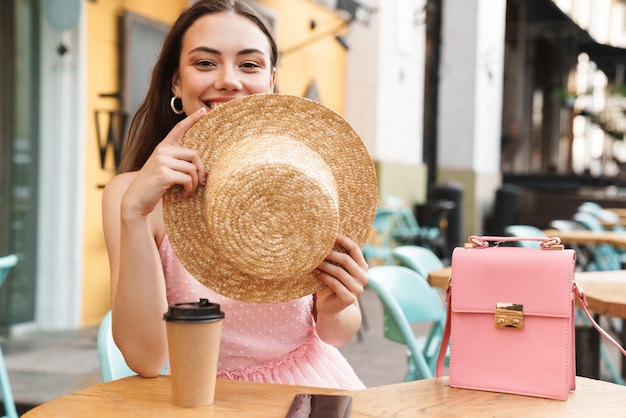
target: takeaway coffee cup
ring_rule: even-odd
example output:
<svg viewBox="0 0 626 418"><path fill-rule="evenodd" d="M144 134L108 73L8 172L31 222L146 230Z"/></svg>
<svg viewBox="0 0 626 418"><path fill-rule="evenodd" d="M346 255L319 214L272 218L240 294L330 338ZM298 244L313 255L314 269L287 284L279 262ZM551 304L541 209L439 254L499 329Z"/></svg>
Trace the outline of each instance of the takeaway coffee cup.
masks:
<svg viewBox="0 0 626 418"><path fill-rule="evenodd" d="M169 354L173 401L175 405L182 407L199 407L212 404L214 400L218 358L220 343L222 324L224 313L220 311L220 304L211 303L208 299L201 299L197 302L181 303L170 306L164 316L166 323Z"/></svg>

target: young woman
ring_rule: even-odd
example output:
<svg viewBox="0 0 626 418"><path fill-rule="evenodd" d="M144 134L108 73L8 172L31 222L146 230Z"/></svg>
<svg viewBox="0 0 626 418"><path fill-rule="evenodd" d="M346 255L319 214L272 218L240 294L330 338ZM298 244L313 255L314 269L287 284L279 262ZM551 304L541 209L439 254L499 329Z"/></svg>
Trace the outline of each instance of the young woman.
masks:
<svg viewBox="0 0 626 418"><path fill-rule="evenodd" d="M336 347L346 344L359 328L361 320L357 299L365 287L367 265L359 247L352 239L339 235L336 242L347 252L332 251L316 270L319 280L328 285L314 295L272 305L241 302L217 294L192 278L176 258L165 232L161 199L170 186L179 185L184 189L183 196L192 196L197 187L204 185L209 167L205 167L197 152L180 146L179 142L184 133L208 111L228 101L245 95L273 92L276 81L277 48L271 33L261 17L242 0L207 0L198 2L182 13L165 39L161 54L155 66L148 94L132 123L122 162L122 172L110 181L103 194L103 224L110 265L113 335L129 366L141 376L157 376L167 362L168 354L165 326L162 316L170 304L205 297L221 305L227 315L223 326L218 377L224 378L349 389L357 389L365 387Z"/></svg>

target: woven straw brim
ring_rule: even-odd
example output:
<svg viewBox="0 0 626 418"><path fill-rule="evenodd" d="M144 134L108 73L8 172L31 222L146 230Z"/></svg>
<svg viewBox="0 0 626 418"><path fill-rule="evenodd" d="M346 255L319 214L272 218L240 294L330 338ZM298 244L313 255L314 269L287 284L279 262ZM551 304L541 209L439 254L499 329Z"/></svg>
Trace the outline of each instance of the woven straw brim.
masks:
<svg viewBox="0 0 626 418"><path fill-rule="evenodd" d="M280 94L259 94L233 100L211 111L191 128L181 140L181 146L197 150L209 173L206 187L199 187L192 199L181 199L179 187L171 188L164 197L163 207L166 230L175 252L184 267L199 281L216 292L234 299L250 302L281 302L311 294L323 286L312 271L333 248L337 232L345 234L361 246L365 243L374 218L378 201L377 181L372 160L360 138L348 123L337 113L314 101L295 96Z"/></svg>

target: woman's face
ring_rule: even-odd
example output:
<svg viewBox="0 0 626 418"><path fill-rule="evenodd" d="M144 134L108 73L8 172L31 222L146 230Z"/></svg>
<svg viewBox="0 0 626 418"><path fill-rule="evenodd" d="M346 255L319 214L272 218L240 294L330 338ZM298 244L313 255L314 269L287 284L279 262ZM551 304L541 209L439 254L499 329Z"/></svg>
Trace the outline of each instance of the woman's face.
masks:
<svg viewBox="0 0 626 418"><path fill-rule="evenodd" d="M271 64L269 42L264 34L253 22L238 14L227 12L221 12L206 15L196 20L189 28L183 37L179 67L172 80L172 91L174 95L181 98L184 110L187 116L203 106L209 110L232 99L252 94L273 92L276 71Z"/></svg>

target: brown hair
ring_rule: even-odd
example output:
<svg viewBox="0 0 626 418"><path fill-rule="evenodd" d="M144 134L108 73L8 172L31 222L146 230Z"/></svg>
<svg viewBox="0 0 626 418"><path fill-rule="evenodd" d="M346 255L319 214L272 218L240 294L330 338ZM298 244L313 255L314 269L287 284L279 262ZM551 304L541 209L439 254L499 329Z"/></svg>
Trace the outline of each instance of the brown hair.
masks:
<svg viewBox="0 0 626 418"><path fill-rule="evenodd" d="M187 116L174 114L170 108L169 103L171 96L171 84L174 73L178 69L183 38L188 28L199 18L205 15L219 12L230 11L247 18L257 25L268 39L271 50L271 62L272 68L276 66L278 55L277 45L266 21L255 9L242 0L200 0L184 11L175 22L164 40L161 53L154 67L148 92L131 123L128 137L124 146L120 168L120 172L139 170L145 163L153 151L175 125Z"/></svg>

